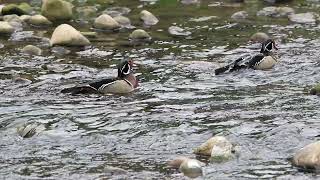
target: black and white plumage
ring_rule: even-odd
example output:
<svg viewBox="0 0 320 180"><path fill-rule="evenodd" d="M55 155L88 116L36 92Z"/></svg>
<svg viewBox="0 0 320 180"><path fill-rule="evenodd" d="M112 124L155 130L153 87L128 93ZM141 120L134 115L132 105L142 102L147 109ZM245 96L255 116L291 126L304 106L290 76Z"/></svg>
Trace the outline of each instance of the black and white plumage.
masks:
<svg viewBox="0 0 320 180"><path fill-rule="evenodd" d="M138 82L132 71L133 64L132 60L123 60L125 61L121 61L118 65L118 76L114 78L103 79L83 86L78 86L64 89L60 92L65 93L70 93L74 95L77 94L89 94L93 93L110 94L108 93L117 94L123 94L131 92L138 86Z"/></svg>
<svg viewBox="0 0 320 180"><path fill-rule="evenodd" d="M273 49L277 50L277 46L276 48L275 43L272 39L269 39L262 43L261 51L260 49L260 54L258 54L252 57L248 58L240 58L229 64L223 67L216 69L215 72L216 75L226 72L230 72L235 71L240 69L244 69L249 68L259 70L264 70L271 69L277 62L277 61L272 55L272 53Z"/></svg>

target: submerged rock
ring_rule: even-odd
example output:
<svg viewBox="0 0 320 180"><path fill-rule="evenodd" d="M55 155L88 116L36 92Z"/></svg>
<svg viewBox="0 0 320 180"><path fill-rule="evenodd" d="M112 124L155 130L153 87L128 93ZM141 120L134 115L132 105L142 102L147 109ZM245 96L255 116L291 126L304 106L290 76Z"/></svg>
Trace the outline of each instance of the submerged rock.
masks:
<svg viewBox="0 0 320 180"><path fill-rule="evenodd" d="M119 23L116 21L110 16L106 14L102 14L104 15L101 15L97 18L95 19L94 23L94 27L98 29L107 30L116 30L120 28L121 27Z"/></svg>
<svg viewBox="0 0 320 180"><path fill-rule="evenodd" d="M216 136L211 138L204 143L199 146L199 147L194 149L194 153L196 154L208 156L211 156L211 160L216 161L221 161L226 160L232 157L233 151L233 146L225 137L221 136Z"/></svg>
<svg viewBox="0 0 320 180"><path fill-rule="evenodd" d="M289 7L281 7L269 6L271 7L266 7L261 10L257 12L257 16L261 16L278 17L287 17L295 12L294 9L293 9Z"/></svg>
<svg viewBox="0 0 320 180"><path fill-rule="evenodd" d="M300 167L307 169L319 169L320 167L320 141L318 141L308 145L301 149L296 153L295 154L293 158L293 164Z"/></svg>
<svg viewBox="0 0 320 180"><path fill-rule="evenodd" d="M41 49L33 45L28 45L26 46L22 49L22 51L23 53L31 55L39 55L37 56L41 55L42 51Z"/></svg>
<svg viewBox="0 0 320 180"><path fill-rule="evenodd" d="M121 16L117 16L113 18L113 19L119 23L122 27L130 29L134 29L135 27L136 26L132 26L131 23L130 19L126 17L119 15Z"/></svg>
<svg viewBox="0 0 320 180"><path fill-rule="evenodd" d="M74 28L71 26L67 24L61 24L63 25L59 25L54 31L50 40L50 44L51 46L56 45L75 46L83 46L90 45L90 41L85 37L78 31Z"/></svg>
<svg viewBox="0 0 320 180"><path fill-rule="evenodd" d="M13 33L15 29L7 22L4 21L0 21L0 34L9 34Z"/></svg>
<svg viewBox="0 0 320 180"><path fill-rule="evenodd" d="M310 91L310 94L315 95L320 95L320 84L315 85Z"/></svg>
<svg viewBox="0 0 320 180"><path fill-rule="evenodd" d="M111 8L107 8L104 12L103 10L103 14L107 14L111 16L112 17L121 16L129 14L131 11L132 10L126 7L109 7Z"/></svg>
<svg viewBox="0 0 320 180"><path fill-rule="evenodd" d="M310 12L306 13L294 14L288 16L290 21L297 23L306 24L312 24L316 23L316 18L314 14L315 13L311 13Z"/></svg>
<svg viewBox="0 0 320 180"><path fill-rule="evenodd" d="M23 15L19 17L20 20L24 22L28 22L31 17L30 15Z"/></svg>
<svg viewBox="0 0 320 180"><path fill-rule="evenodd" d="M47 26L52 24L52 22L50 21L45 17L41 15L33 15L35 16L31 16L28 22L33 25L40 26Z"/></svg>
<svg viewBox="0 0 320 180"><path fill-rule="evenodd" d="M17 127L17 131L20 136L24 138L29 138L33 136L38 134L44 130L45 130L45 127L41 124L35 123L31 123L33 124L25 124L19 127Z"/></svg>
<svg viewBox="0 0 320 180"><path fill-rule="evenodd" d="M235 20L247 19L249 15L248 14L246 11L240 11L235 13L230 17Z"/></svg>
<svg viewBox="0 0 320 180"><path fill-rule="evenodd" d="M72 11L73 5L69 2L62 0L44 0L42 1L41 14L43 15L48 18L48 19L53 21L58 20L68 20L72 19L73 15L73 13Z"/></svg>
<svg viewBox="0 0 320 180"><path fill-rule="evenodd" d="M263 32L258 32L254 34L250 37L250 39L251 41L256 42L262 43L263 42L271 38L265 33Z"/></svg>
<svg viewBox="0 0 320 180"><path fill-rule="evenodd" d="M149 41L151 40L151 36L145 31L141 29L136 29L138 30L133 31L129 36L130 39L134 41Z"/></svg>
<svg viewBox="0 0 320 180"><path fill-rule="evenodd" d="M186 31L186 30L181 28L177 26L171 26L168 28L168 32L172 35L177 36L186 36L191 35L191 32L190 31Z"/></svg>
<svg viewBox="0 0 320 180"><path fill-rule="evenodd" d="M152 13L146 10L144 10L140 12L140 18L144 23L144 24L149 26L154 25L156 25L159 21Z"/></svg>
<svg viewBox="0 0 320 180"><path fill-rule="evenodd" d="M193 159L192 159L185 157L178 157L178 158L174 160L169 162L168 164L170 167L177 168L186 176L190 178L195 178L203 175L202 167L202 163L200 161Z"/></svg>

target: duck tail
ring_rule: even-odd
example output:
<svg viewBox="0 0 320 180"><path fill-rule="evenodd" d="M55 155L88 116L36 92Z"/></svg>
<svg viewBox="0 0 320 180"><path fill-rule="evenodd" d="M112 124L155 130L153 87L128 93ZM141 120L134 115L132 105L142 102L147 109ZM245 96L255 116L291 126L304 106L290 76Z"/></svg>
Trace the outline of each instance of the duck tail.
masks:
<svg viewBox="0 0 320 180"><path fill-rule="evenodd" d="M94 87L90 86L78 86L80 87L76 87L66 88L62 90L61 89L61 93L69 93L73 95L80 94L87 94L98 93L98 92Z"/></svg>
<svg viewBox="0 0 320 180"><path fill-rule="evenodd" d="M227 65L222 67L215 70L215 75L218 75L225 72L229 70L229 72L230 72L241 69L245 67L244 65L239 64L242 60L243 62L243 58L240 58L236 60L230 64Z"/></svg>

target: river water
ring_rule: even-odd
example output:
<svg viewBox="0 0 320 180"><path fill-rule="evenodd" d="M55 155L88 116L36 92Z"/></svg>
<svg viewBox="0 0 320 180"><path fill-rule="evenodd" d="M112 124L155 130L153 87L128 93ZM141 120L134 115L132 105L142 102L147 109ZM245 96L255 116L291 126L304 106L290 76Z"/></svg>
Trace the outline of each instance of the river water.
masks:
<svg viewBox="0 0 320 180"><path fill-rule="evenodd" d="M126 6L132 10L128 16L137 27L146 29L154 39L153 43L140 46L129 47L122 44L127 38L130 31L114 32L99 32L97 39L91 39L93 46L84 48L66 48L71 50L70 54L60 56L53 53L45 40L39 41L38 36L49 38L54 28L47 29L28 26L10 37L0 36L0 64L0 173L1 179L153 179L186 179L178 171L167 167L166 162L180 155L196 158L191 150L214 135L223 135L239 146L239 156L225 163L211 163L202 157L198 158L205 163L203 179L315 179L319 178L316 174L303 172L292 166L290 160L295 151L307 144L318 140L320 129L319 97L308 95L309 89L320 79L319 25L302 25L291 23L285 18L273 18L255 17L256 12L267 5L259 1L249 0L245 4L229 6L216 1L203 1L199 4L185 5L178 2L165 0L140 2L120 0L111 6ZM74 96L58 93L63 88L97 79L116 75L115 65L123 58L132 58L137 65L135 70L140 82L140 87L133 93L125 96L109 95L86 95ZM246 70L218 76L213 75L218 63L229 62L240 56L256 54L259 50L259 44L248 43L249 36L258 31L264 31L276 38L279 49L277 53L280 62L270 71ZM42 123L46 129L32 138L21 138L18 134L16 128L24 123ZM148 9L161 19L159 24L150 28L144 28L137 17L141 9ZM298 12L317 11L320 4L297 1L287 4ZM174 24L193 32L189 37L173 37L168 34L167 28ZM36 45L44 50L44 55L31 57L20 53L21 48L28 44ZM229 19L233 13L242 10L248 10L250 19L240 22L235 22ZM72 22L79 29L90 30L92 19L84 20ZM31 81L16 81L17 75ZM198 21L203 17L207 17L205 21Z"/></svg>

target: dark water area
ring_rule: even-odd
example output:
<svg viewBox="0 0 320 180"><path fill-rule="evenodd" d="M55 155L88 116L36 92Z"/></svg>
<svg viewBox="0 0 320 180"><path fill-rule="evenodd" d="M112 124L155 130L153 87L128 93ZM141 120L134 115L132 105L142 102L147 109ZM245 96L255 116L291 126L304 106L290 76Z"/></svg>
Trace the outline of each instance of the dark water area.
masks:
<svg viewBox="0 0 320 180"><path fill-rule="evenodd" d="M196 158L192 150L214 135L224 135L240 148L239 156L225 163L213 163L201 158L207 164L204 168L204 176L198 179L316 179L320 177L316 174L303 172L292 166L290 160L295 151L307 144L319 140L320 128L319 97L309 95L309 89L319 81L320 33L318 24L297 24L289 22L287 18L256 17L256 12L269 5L261 1L249 0L242 4L232 4L222 1L202 1L197 4L185 5L178 1L161 0L157 1L131 1L119 0L111 4L94 4L98 9L98 14L106 8L118 6L131 8L131 12L127 15L131 20L133 25L146 30L153 38L153 43L133 47L125 45L131 30L125 30L118 32L98 32L98 37L90 39L92 46L81 48L69 48L70 54L60 56L53 53L47 42L57 24L49 28L43 28L28 26L10 36L0 35L0 179L179 179L187 179L179 172L167 167L167 161L181 155ZM63 88L115 75L117 62L125 58L132 58L137 65L135 72L139 79L140 87L129 95L84 95L74 96L59 93ZM229 62L243 55L255 55L259 50L260 44L248 42L251 35L259 31L265 32L275 38L279 48L277 54L279 62L271 71L245 70L218 76L214 75L214 70L219 64ZM38 135L23 139L17 133L17 127L31 122L43 124L46 129ZM299 0L279 5L293 7L296 12L319 12L320 3ZM139 19L139 14L142 9L147 9L157 16L161 22L147 29ZM70 23L79 30L92 31L93 18L83 18L77 13L77 18ZM193 33L188 37L173 37L167 32L170 25L177 25ZM45 53L41 56L29 56L19 52L27 44L37 45ZM239 22L230 19L231 14L245 9L249 14L249 18ZM72 1L78 7L85 6L85 1ZM28 1L35 7L40 7L40 1ZM17 81L15 77L21 77L29 80Z"/></svg>

